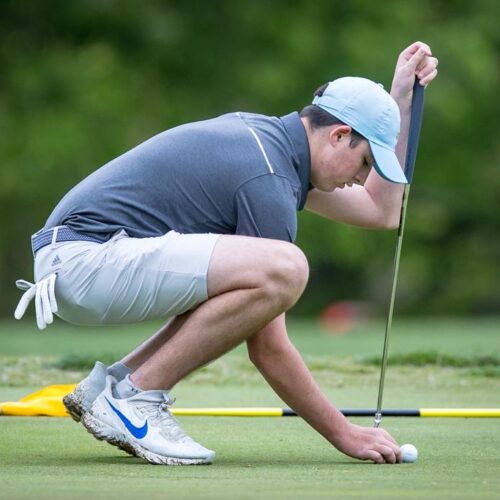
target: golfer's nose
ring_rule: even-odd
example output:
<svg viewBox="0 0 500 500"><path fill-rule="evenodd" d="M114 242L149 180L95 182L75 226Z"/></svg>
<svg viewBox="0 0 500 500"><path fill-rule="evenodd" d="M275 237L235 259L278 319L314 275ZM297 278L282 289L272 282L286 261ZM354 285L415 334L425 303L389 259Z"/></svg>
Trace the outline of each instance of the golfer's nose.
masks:
<svg viewBox="0 0 500 500"><path fill-rule="evenodd" d="M353 178L353 182L356 184L360 185L364 185L370 171L370 169L368 168L362 168Z"/></svg>

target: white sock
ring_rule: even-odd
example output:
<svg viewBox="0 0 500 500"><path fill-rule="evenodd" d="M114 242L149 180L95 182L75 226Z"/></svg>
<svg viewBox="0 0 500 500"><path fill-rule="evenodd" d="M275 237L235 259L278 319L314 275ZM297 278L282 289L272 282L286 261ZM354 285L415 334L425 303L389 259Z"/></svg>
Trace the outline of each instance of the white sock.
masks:
<svg viewBox="0 0 500 500"><path fill-rule="evenodd" d="M130 379L130 375L128 373L124 378L115 385L113 389L114 396L121 399L125 399L133 396L137 394L143 390L134 385Z"/></svg>
<svg viewBox="0 0 500 500"><path fill-rule="evenodd" d="M129 374L133 371L124 364L120 362L116 362L109 366L107 370L109 374L113 376L117 381L121 381Z"/></svg>

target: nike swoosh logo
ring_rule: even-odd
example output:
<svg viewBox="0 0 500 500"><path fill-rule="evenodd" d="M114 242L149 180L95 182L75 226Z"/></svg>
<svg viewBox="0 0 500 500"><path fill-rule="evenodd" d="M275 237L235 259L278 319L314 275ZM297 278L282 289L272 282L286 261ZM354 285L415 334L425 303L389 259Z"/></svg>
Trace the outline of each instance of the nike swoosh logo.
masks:
<svg viewBox="0 0 500 500"><path fill-rule="evenodd" d="M146 419L143 426L139 427L135 426L131 421L106 398L105 398L111 408L121 420L127 429L135 438L140 439L145 437L148 431L148 423Z"/></svg>

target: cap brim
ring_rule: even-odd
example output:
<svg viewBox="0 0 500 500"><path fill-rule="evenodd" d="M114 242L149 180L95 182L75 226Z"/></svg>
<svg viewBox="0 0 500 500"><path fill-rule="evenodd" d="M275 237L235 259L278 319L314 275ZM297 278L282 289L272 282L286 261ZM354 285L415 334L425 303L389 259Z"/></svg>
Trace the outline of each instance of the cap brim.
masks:
<svg viewBox="0 0 500 500"><path fill-rule="evenodd" d="M371 151L375 161L374 166L378 174L382 176L385 179L393 183L408 184L407 179L394 152L379 145L372 142L370 142Z"/></svg>

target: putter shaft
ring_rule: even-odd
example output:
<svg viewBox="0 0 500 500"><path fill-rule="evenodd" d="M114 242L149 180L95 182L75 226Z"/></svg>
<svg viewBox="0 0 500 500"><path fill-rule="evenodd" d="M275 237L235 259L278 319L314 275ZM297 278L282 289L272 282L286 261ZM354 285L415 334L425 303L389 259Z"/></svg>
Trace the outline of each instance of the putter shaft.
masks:
<svg viewBox="0 0 500 500"><path fill-rule="evenodd" d="M410 184L406 184L404 189L399 227L398 230L397 242L394 260L394 265L392 287L388 315L386 325L383 349L381 370L379 382L377 405L374 422L374 427L379 427L382 417L381 407L382 408L383 393L388 352L390 331L391 330L397 282L399 271L399 265L403 238L406 214L406 209L410 188Z"/></svg>

